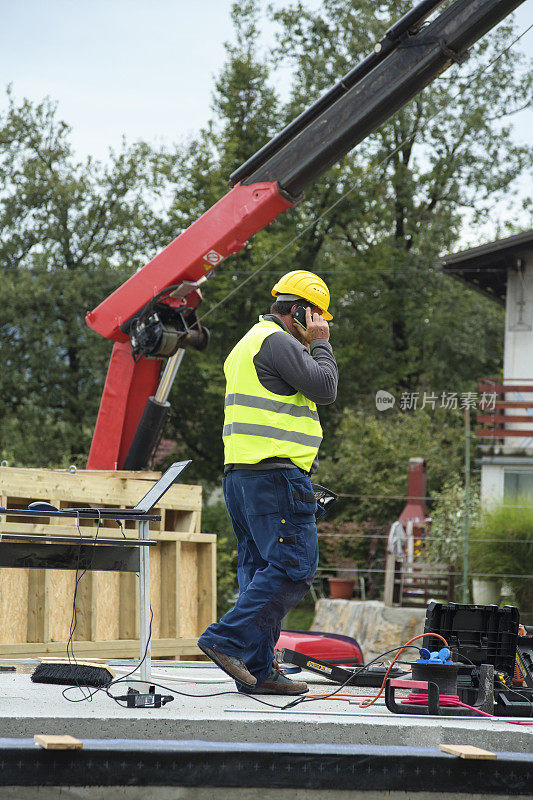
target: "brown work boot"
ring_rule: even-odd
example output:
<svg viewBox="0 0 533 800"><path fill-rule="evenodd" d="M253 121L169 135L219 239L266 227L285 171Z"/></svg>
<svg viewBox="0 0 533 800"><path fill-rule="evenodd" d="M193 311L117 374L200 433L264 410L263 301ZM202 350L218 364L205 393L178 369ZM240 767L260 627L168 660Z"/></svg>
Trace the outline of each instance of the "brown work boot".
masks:
<svg viewBox="0 0 533 800"><path fill-rule="evenodd" d="M242 659L239 659L223 653L217 649L208 647L198 642L198 647L221 669L227 674L244 686L249 687L254 687L258 681L248 670Z"/></svg>
<svg viewBox="0 0 533 800"><path fill-rule="evenodd" d="M254 694L277 695L297 695L306 693L308 690L308 685L302 681L294 681L290 679L279 670L274 669L266 680L252 688L243 689L243 693Z"/></svg>

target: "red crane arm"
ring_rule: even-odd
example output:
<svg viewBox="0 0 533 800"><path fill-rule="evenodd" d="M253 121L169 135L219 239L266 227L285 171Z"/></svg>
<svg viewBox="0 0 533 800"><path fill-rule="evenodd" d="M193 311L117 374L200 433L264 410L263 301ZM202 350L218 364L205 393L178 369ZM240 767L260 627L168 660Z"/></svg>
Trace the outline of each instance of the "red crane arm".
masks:
<svg viewBox="0 0 533 800"><path fill-rule="evenodd" d="M238 184L148 263L115 291L94 310L87 314L86 321L91 328L105 337L118 341L129 341L129 336L119 328L143 307L149 299L167 287L187 281L193 283L204 277L227 257L240 251L252 235L263 228L281 213L294 205L280 190L276 182L245 185Z"/></svg>
<svg viewBox="0 0 533 800"><path fill-rule="evenodd" d="M142 359L134 363L129 337L120 327L141 310L149 300L167 287L186 282L185 296L173 301L179 305L195 306L201 301L201 295L194 285L214 269L224 258L241 250L252 235L263 228L281 213L294 205L279 188L276 181L245 186L238 184L146 265L86 316L87 324L103 336L115 340L87 465L87 469L117 469L123 466L148 400L156 392L162 364L161 359Z"/></svg>

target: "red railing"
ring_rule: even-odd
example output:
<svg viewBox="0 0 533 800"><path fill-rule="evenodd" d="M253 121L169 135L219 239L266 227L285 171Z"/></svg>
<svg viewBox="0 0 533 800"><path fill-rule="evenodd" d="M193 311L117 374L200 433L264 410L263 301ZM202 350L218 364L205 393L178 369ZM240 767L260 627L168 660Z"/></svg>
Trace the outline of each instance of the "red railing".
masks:
<svg viewBox="0 0 533 800"><path fill-rule="evenodd" d="M533 379L521 379L479 378L478 383L478 390L479 398L478 405L477 422L480 426L475 433L478 437L495 440L511 437L516 438L533 438ZM511 424L521 426L509 428ZM521 414L521 410L527 412Z"/></svg>

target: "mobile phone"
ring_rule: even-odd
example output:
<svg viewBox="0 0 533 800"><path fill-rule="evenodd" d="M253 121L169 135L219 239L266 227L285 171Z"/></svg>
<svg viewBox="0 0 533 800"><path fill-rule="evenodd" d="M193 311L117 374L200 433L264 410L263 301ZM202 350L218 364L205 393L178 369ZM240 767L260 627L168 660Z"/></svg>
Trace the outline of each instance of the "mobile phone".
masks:
<svg viewBox="0 0 533 800"><path fill-rule="evenodd" d="M293 312L292 317L295 323L301 326L305 331L307 327L306 320L306 306L302 305L298 305L295 311Z"/></svg>

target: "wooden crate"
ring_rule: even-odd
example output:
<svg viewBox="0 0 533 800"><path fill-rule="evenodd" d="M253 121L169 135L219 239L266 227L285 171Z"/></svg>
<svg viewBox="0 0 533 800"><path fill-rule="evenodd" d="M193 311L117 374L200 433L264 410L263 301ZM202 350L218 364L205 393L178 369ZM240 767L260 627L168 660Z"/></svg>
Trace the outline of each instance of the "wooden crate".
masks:
<svg viewBox="0 0 533 800"><path fill-rule="evenodd" d="M153 511L163 517L159 523L150 523L150 537L159 543L150 549L151 602L153 611L152 634L152 656L176 658L200 654L195 639L216 616L216 535L201 533L201 486L176 484L170 488ZM0 657L33 657L43 654L63 655L71 624L75 579L74 570L49 570L0 568ZM161 475L155 472L69 471L0 467L0 506L26 508L33 500L46 500L59 508L92 506L133 507ZM86 572L79 582L76 600L75 652L83 656L136 657L139 649L138 578L134 573ZM55 535L77 534L75 519L67 524L64 520L7 515L0 518L0 533L44 534L53 526ZM134 521L123 522L123 533L115 522L107 520L101 524L98 535L103 538L137 538L137 527ZM82 535L95 536L96 522L84 520L80 528Z"/></svg>

